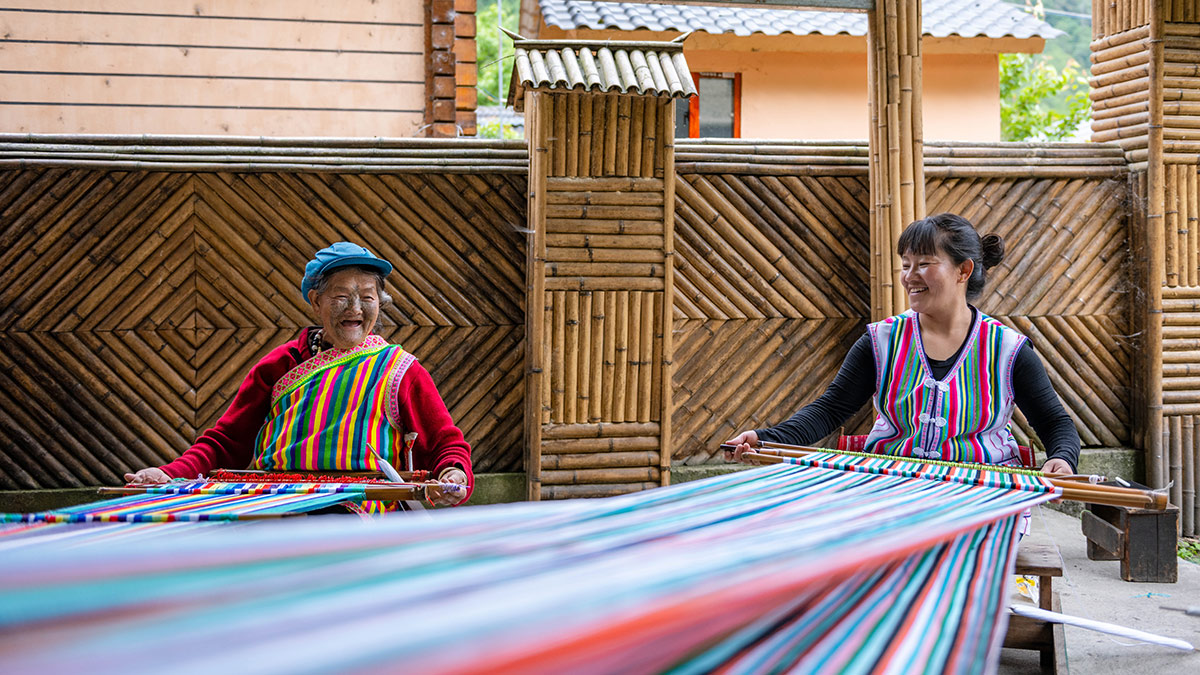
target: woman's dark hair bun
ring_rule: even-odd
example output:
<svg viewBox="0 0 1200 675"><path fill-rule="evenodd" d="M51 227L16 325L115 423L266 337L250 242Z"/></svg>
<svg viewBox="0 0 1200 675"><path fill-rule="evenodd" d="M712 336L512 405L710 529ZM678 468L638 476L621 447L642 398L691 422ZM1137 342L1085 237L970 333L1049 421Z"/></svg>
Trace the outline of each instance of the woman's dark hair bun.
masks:
<svg viewBox="0 0 1200 675"><path fill-rule="evenodd" d="M989 234L981 237L981 261L985 269L989 269L994 267L1002 261L1005 253L1005 248L1003 240L1000 236L993 234Z"/></svg>

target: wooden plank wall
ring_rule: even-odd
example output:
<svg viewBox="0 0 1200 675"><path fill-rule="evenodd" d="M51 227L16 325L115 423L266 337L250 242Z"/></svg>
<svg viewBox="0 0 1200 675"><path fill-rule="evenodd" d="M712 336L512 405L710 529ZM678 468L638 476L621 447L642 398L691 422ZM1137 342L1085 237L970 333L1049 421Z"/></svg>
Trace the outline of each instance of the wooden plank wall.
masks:
<svg viewBox="0 0 1200 675"><path fill-rule="evenodd" d="M717 445L737 431L777 423L823 391L869 319L866 148L848 144L711 142L681 142L677 147L675 353L674 461L693 465L717 461ZM1085 144L968 146L964 144L926 145L928 212L959 211L986 231L1004 236L1009 253L978 306L1028 335L1040 352L1053 381L1088 446L1119 446L1129 443L1131 376L1126 182L1120 148ZM865 432L870 413L865 409L848 426L848 431ZM1031 430L1018 418L1018 436L1028 440Z"/></svg>
<svg viewBox="0 0 1200 675"><path fill-rule="evenodd" d="M317 249L339 239L357 240L397 265L387 284L395 303L383 311L378 332L409 349L429 368L453 416L472 444L477 471L522 471L521 412L523 404L525 175L519 173L360 173L132 172L85 169L0 170L0 337L10 347L0 351L0 489L46 488L117 483L122 471L169 461L222 413L252 363L313 321L296 288L304 264Z"/></svg>
<svg viewBox="0 0 1200 675"><path fill-rule="evenodd" d="M73 0L45 0L36 3L0 1L0 42L4 55L4 72L0 74L0 118L4 131L34 133L180 134L370 137L410 136L425 120L425 4L416 0L378 2L359 0L331 3L314 0L124 0L84 3ZM455 63L449 65L452 83Z"/></svg>

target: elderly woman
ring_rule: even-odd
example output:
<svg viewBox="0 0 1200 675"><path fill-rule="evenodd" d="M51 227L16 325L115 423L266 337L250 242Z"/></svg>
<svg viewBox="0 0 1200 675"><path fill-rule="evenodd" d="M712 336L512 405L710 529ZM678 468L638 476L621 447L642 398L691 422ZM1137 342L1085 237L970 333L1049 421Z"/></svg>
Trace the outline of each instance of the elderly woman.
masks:
<svg viewBox="0 0 1200 675"><path fill-rule="evenodd" d="M361 246L341 241L319 251L306 267L299 291L308 301L320 325L302 329L297 339L275 348L251 369L224 415L175 461L158 468L146 468L124 476L132 484L162 483L176 477L191 478L218 468L251 468L289 471L378 470L372 447L395 465L411 444L412 469L428 470L441 481L468 486L456 492L430 489L431 500L438 504L456 504L465 501L473 484L470 451L461 431L456 427L428 372L408 352L372 333L382 304L391 301L384 291L384 280L393 266Z"/></svg>

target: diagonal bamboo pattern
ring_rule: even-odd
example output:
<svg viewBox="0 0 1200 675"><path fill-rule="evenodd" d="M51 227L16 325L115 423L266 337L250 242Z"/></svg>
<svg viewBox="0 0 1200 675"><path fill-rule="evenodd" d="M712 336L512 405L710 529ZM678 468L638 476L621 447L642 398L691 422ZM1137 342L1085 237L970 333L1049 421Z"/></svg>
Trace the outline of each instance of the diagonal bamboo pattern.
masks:
<svg viewBox="0 0 1200 675"><path fill-rule="evenodd" d="M339 238L360 241L397 266L387 286L396 303L383 311L378 332L405 345L431 370L453 415L474 446L480 471L509 471L521 469L520 410L522 403L524 177L495 174L338 174L132 172L68 169L36 169L0 173L0 267L7 282L0 289L0 332L15 349L1 357L0 489L79 486L118 482L122 471L168 461L223 412L251 364L313 321L296 288L299 272L313 251Z"/></svg>

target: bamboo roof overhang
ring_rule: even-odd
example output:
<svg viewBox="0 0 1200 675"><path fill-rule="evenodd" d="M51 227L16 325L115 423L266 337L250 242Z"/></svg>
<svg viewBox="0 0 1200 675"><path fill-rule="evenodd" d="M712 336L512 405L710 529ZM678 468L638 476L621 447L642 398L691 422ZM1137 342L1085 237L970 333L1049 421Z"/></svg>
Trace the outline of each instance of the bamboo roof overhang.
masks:
<svg viewBox="0 0 1200 675"><path fill-rule="evenodd" d="M591 92L627 94L668 98L687 98L698 94L683 53L685 35L668 42L556 40L529 40L513 35L515 56L508 102L518 111L523 110L525 91Z"/></svg>

